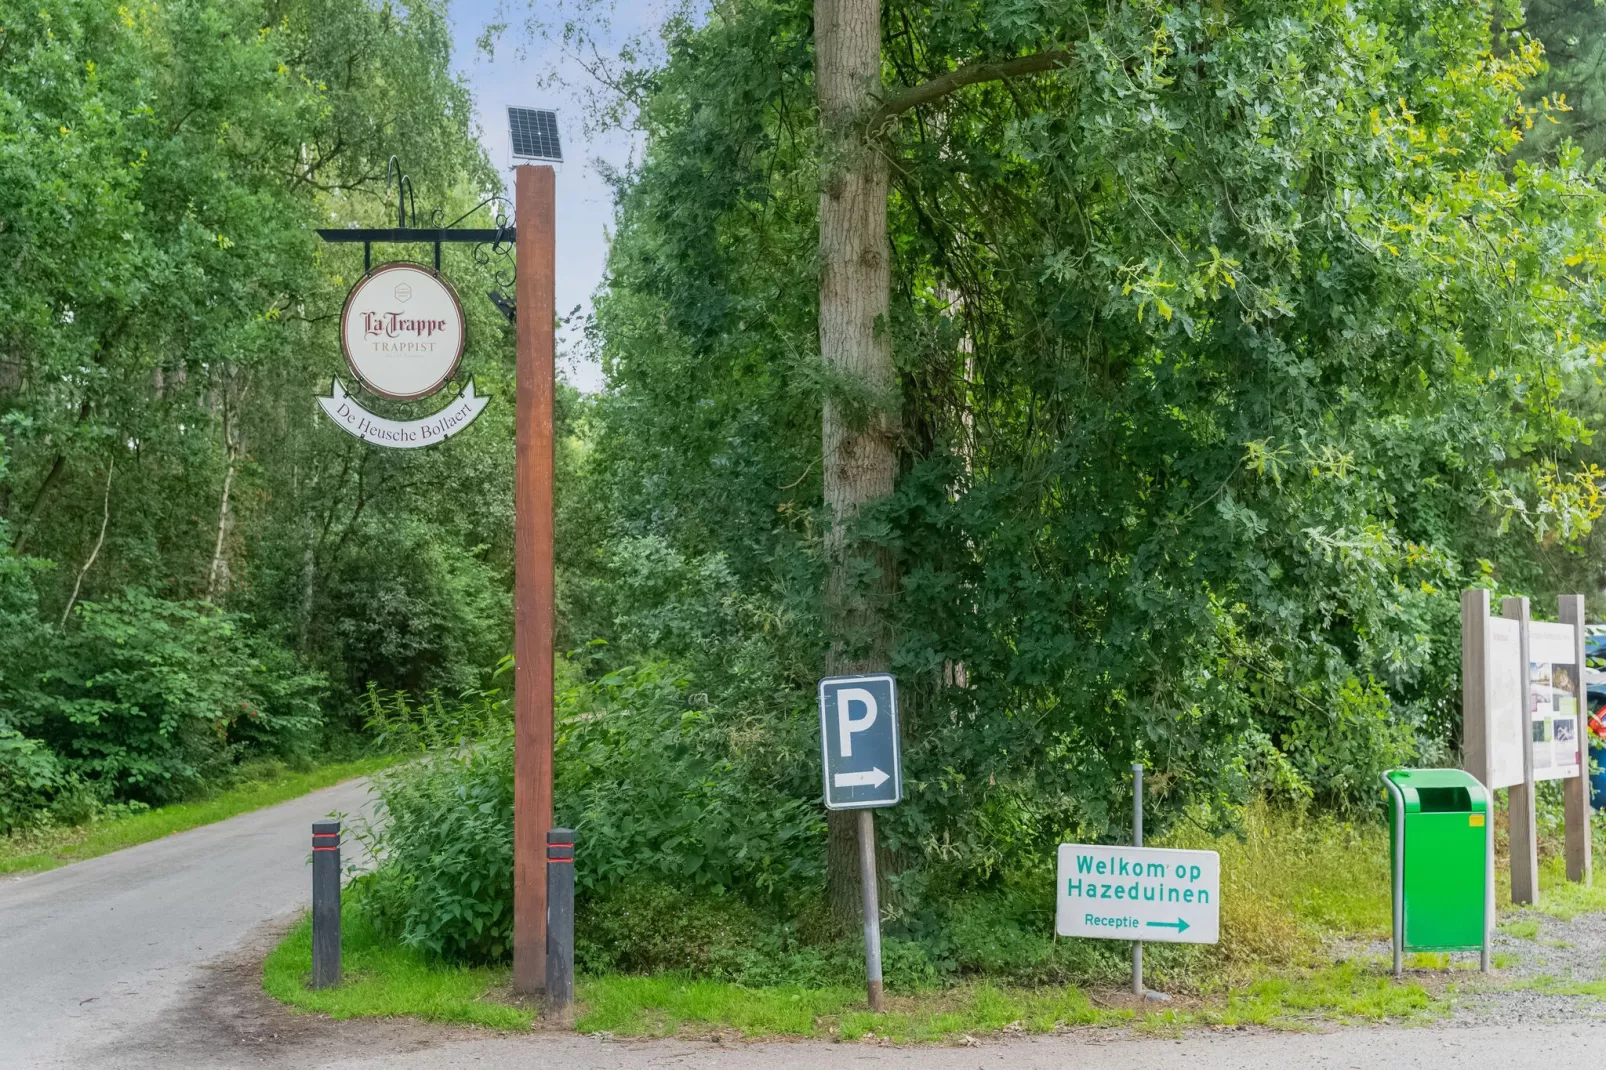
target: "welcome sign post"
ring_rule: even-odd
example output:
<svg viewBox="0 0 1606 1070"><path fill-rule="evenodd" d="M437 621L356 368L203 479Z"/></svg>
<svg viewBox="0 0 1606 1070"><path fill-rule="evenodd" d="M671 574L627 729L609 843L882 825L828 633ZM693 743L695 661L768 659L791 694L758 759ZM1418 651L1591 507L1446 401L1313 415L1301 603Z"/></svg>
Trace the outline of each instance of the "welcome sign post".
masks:
<svg viewBox="0 0 1606 1070"><path fill-rule="evenodd" d="M393 168L399 177L396 227L319 229L323 241L364 245L364 274L348 295L341 319L341 343L349 371L363 388L381 399L416 400L434 395L452 379L463 352L466 328L459 296L440 272L442 244L470 243L496 254L513 253L515 303L496 292L487 296L514 320L516 333L515 550L514 634L515 692L513 990L524 996L545 990L548 928L547 837L553 822L554 672L554 456L556 215L555 168L562 160L555 112L509 108L511 156L515 162L514 225L475 229L455 225L499 197L492 196L448 226L418 226L410 182L393 156L387 171L387 193ZM438 444L468 426L487 404L470 380L434 414L417 420L394 420L370 411L337 381L319 407L346 433L385 448L415 448ZM433 244L433 269L404 261L372 266L371 246L375 244Z"/></svg>
<svg viewBox="0 0 1606 1070"><path fill-rule="evenodd" d="M1058 851L1056 902L1056 933L1063 936L1132 941L1132 992L1139 997L1146 994L1142 978L1142 943L1146 941L1216 944L1219 940L1220 863L1217 851L1143 848L1142 765L1133 764L1134 846L1060 844Z"/></svg>
<svg viewBox="0 0 1606 1070"><path fill-rule="evenodd" d="M1219 941L1220 866L1218 853L1209 851L1070 844L1060 844L1058 859L1059 881L1056 930L1060 935L1090 938L1213 944Z"/></svg>

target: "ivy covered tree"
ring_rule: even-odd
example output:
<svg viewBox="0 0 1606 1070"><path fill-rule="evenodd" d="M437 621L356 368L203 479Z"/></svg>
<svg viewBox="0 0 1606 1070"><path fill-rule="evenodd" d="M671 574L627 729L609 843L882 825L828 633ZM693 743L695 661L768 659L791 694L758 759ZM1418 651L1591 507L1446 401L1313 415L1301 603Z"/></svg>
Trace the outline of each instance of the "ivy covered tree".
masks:
<svg viewBox="0 0 1606 1070"><path fill-rule="evenodd" d="M1582 462L1588 429L1565 399L1599 358L1600 191L1575 152L1543 165L1513 159L1532 115L1521 96L1542 55L1503 7L1461 3L937 4L773 1L716 4L706 22L674 27L663 66L637 74L646 157L623 184L619 231L594 330L611 384L596 408L589 524L612 531L571 561L573 589L597 591L642 568L636 549L655 539L662 562L725 562L721 642L657 632L727 703L757 775L787 777L801 797L819 790L808 764L810 683L823 670L889 660L912 699L906 751L909 799L888 821L909 896L931 879L981 879L1118 824L1126 764L1144 760L1161 813L1271 790L1362 803L1386 763L1451 758L1456 740L1457 592L1466 585L1532 587L1544 574L1543 544L1576 542L1600 514L1599 473ZM620 638L620 613L590 616L577 602L576 633ZM660 585L663 612L689 611L684 578ZM877 173L885 168L886 241L876 237Z"/></svg>

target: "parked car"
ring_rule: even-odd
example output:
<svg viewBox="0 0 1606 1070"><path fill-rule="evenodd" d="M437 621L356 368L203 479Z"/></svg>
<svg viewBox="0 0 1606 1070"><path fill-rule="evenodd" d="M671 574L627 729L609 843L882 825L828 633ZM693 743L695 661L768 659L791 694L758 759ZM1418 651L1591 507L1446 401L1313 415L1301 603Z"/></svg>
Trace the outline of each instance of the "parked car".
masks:
<svg viewBox="0 0 1606 1070"><path fill-rule="evenodd" d="M1594 652L1597 639L1601 641L1601 649L1606 652L1606 635L1586 634L1586 666L1584 673L1587 715L1587 735L1590 741L1590 752L1593 763L1599 770L1591 775L1593 809L1599 810L1606 806L1606 672L1595 666L1596 656Z"/></svg>
<svg viewBox="0 0 1606 1070"><path fill-rule="evenodd" d="M1585 647L1586 665L1593 668L1606 670L1606 625L1585 625Z"/></svg>

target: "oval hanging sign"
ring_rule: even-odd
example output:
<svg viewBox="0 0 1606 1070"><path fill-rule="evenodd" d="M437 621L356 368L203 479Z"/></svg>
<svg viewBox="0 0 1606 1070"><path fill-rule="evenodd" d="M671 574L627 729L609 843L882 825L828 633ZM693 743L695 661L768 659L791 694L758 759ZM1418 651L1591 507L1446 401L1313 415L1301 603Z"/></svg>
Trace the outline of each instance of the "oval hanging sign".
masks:
<svg viewBox="0 0 1606 1070"><path fill-rule="evenodd" d="M464 350L466 332L463 311L454 289L435 273L416 264L395 262L381 265L362 279L348 294L341 318L341 345L350 370L373 393L396 400L414 400L436 393L455 373Z"/></svg>

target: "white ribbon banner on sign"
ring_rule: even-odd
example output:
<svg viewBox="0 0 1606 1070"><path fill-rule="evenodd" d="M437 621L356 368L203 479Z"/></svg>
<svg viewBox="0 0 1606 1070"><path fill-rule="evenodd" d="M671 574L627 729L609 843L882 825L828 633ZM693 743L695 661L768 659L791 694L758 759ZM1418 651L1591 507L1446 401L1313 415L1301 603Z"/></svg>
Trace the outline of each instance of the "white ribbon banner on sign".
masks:
<svg viewBox="0 0 1606 1070"><path fill-rule="evenodd" d="M465 429L483 410L490 398L477 395L472 381L446 406L431 416L407 421L392 420L370 412L355 400L336 378L333 383L331 396L317 398L321 408L341 429L354 436L378 446L401 449L422 448L441 442Z"/></svg>

